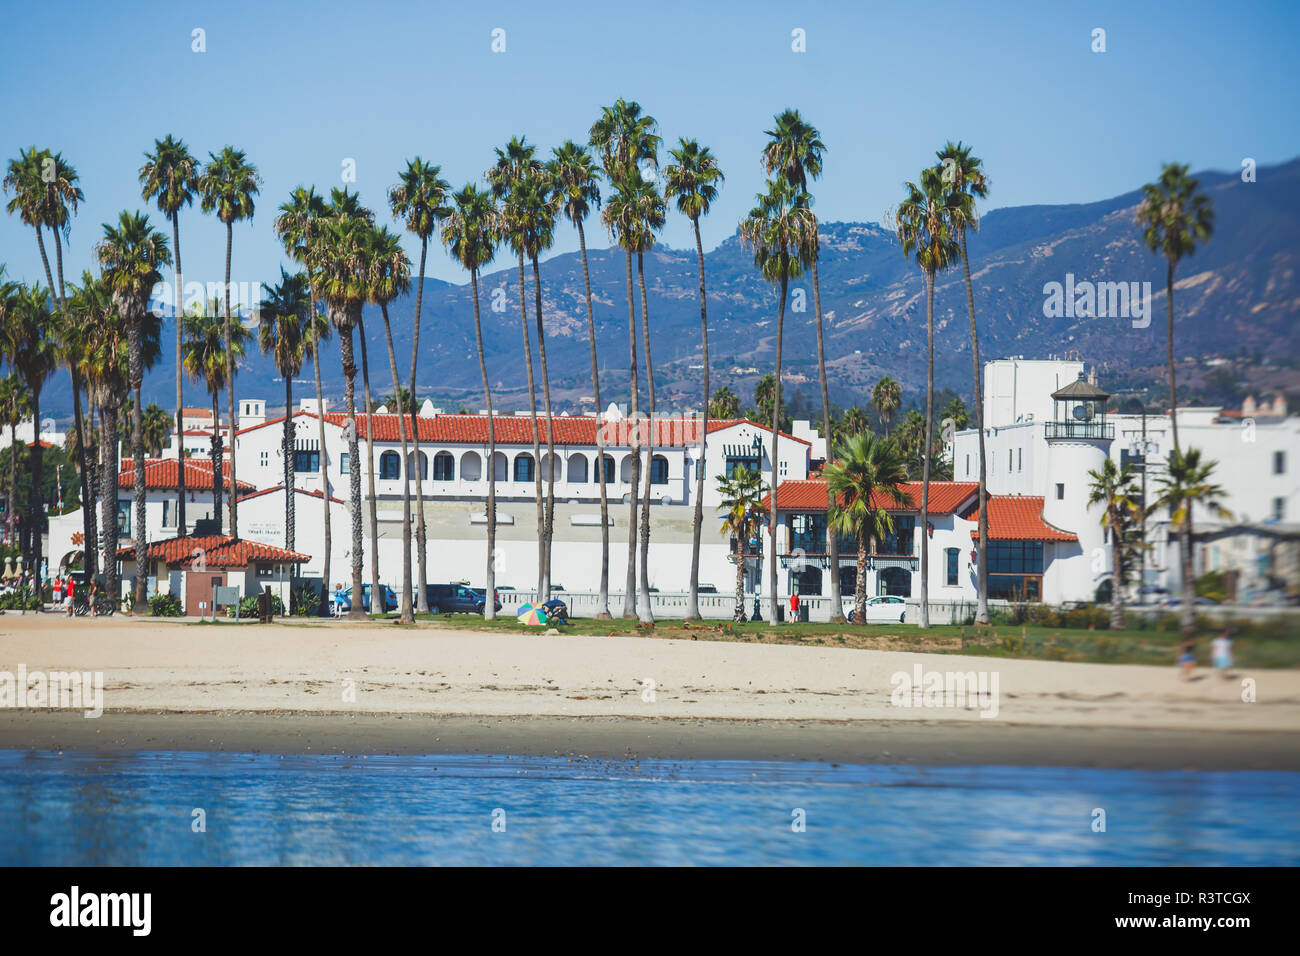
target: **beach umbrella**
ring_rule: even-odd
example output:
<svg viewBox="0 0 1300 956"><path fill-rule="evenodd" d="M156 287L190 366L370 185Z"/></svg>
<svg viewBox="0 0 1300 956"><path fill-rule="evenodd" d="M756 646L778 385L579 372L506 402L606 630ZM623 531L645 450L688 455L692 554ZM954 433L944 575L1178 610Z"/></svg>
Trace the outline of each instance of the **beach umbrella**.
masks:
<svg viewBox="0 0 1300 956"><path fill-rule="evenodd" d="M517 620L522 624L535 626L544 625L547 621L547 617L544 609L526 603L520 607L517 616Z"/></svg>

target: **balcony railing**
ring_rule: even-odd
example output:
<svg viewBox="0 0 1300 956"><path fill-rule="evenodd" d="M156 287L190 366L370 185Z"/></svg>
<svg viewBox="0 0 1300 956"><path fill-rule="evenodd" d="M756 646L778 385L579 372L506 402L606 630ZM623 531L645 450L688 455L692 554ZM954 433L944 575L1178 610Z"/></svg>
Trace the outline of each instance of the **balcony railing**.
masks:
<svg viewBox="0 0 1300 956"><path fill-rule="evenodd" d="M1114 424L1106 422L1046 422L1045 427L1045 437L1049 439L1057 438L1064 439L1074 439L1109 440L1114 438Z"/></svg>

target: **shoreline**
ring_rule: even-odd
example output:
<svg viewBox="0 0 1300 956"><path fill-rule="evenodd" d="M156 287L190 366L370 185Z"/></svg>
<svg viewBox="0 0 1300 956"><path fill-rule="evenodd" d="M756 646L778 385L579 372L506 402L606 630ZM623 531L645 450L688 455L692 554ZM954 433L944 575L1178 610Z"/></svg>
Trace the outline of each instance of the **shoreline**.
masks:
<svg viewBox="0 0 1300 956"><path fill-rule="evenodd" d="M487 754L609 760L733 760L936 766L1086 767L1162 771L1300 770L1300 734L1246 732L1110 727L1093 728L982 723L978 721L859 721L688 719L665 717L578 717L236 711L117 711L111 724L65 711L12 710L0 713L0 749L31 752L111 754L156 751L345 755L418 755Z"/></svg>

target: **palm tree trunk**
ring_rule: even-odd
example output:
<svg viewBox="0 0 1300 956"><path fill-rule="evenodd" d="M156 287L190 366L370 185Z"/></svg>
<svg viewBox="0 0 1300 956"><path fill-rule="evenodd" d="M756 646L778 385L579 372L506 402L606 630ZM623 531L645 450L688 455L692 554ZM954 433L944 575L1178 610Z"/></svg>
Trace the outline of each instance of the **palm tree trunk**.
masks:
<svg viewBox="0 0 1300 956"><path fill-rule="evenodd" d="M1123 628L1124 621L1123 614L1123 570L1122 563L1123 557L1121 536L1118 530L1119 522L1111 521L1111 532L1113 553L1112 594L1110 620L1109 625L1111 629L1118 630Z"/></svg>
<svg viewBox="0 0 1300 956"><path fill-rule="evenodd" d="M294 551L296 534L295 485L293 476L294 456L292 405L292 374L285 374L286 412L282 428L283 481L285 492L285 549Z"/></svg>
<svg viewBox="0 0 1300 956"><path fill-rule="evenodd" d="M323 392L320 370L320 338L317 326L318 318L316 297L312 288L310 295L311 300L313 364L317 405L318 437L318 464L322 498L324 545L319 615L328 616L329 612L332 542L331 516L330 507L331 490L328 478L328 465L326 447Z"/></svg>
<svg viewBox="0 0 1300 956"><path fill-rule="evenodd" d="M16 421L11 419L10 424L11 441L10 446L10 464L6 516L6 544L13 544L13 526L17 495L16 486L18 447L16 441ZM83 509L94 506L87 499L83 499ZM93 548L94 544L88 541L86 545L87 549Z"/></svg>
<svg viewBox="0 0 1300 956"><path fill-rule="evenodd" d="M1192 502L1186 503L1187 513L1181 535L1181 555L1183 586L1183 597L1180 613L1180 631L1186 637L1193 637L1196 631L1195 620L1195 602L1196 596L1193 549L1192 514Z"/></svg>
<svg viewBox="0 0 1300 956"><path fill-rule="evenodd" d="M546 478L547 489L542 572L544 600L550 600L551 562L555 500L554 496L555 468L552 409L551 405L544 326L542 319L542 298L539 266L537 257L533 255L532 260L535 300L536 326L543 385L547 447Z"/></svg>
<svg viewBox="0 0 1300 956"><path fill-rule="evenodd" d="M411 522L410 474L413 464L417 482L422 481L418 452L408 457L408 445L405 433L405 418L400 407L401 388L387 305L384 301L381 305L390 368L394 384L394 395L399 403L397 418L401 445L403 484L403 536L402 587L400 605L400 619L402 623L414 623L414 613L412 599ZM412 391L412 404L415 395Z"/></svg>
<svg viewBox="0 0 1300 956"><path fill-rule="evenodd" d="M692 554L686 619L691 620L700 620L698 596L703 515L704 477L707 443L710 393L710 372L705 271L705 265L698 216L691 218L696 244L700 287L701 328L703 372L703 416L700 427L698 452L694 455L696 472L695 504L692 535Z"/></svg>
<svg viewBox="0 0 1300 956"><path fill-rule="evenodd" d="M97 535L94 500L92 492L93 476L91 472L92 457L86 443L90 437L89 430L83 420L84 412L81 400L82 387L79 374L70 368L73 392L74 412L74 426L77 444L77 455L83 522L83 568L87 575L87 581L94 574L97 563ZM10 501L10 513L14 506Z"/></svg>
<svg viewBox="0 0 1300 956"><path fill-rule="evenodd" d="M622 618L627 619L636 617L636 567L638 491L641 471L639 442L640 432L638 401L638 367L635 312L632 273L632 255L630 250L626 250L626 280L629 315L630 383L630 441L632 456L631 490L629 498L628 556Z"/></svg>
<svg viewBox="0 0 1300 956"><path fill-rule="evenodd" d="M818 257L814 256L812 263L812 274L815 306L818 361L823 411L823 432L826 444L826 462L828 465L832 457L833 446L829 406L829 395L824 352L823 319L821 306L818 267ZM839 551L838 536L828 520L826 530L826 548L830 570L830 587L831 603L829 623L844 623L839 575ZM833 497L828 488L828 516L834 505Z"/></svg>
<svg viewBox="0 0 1300 956"><path fill-rule="evenodd" d="M219 389L215 389L211 392L214 427L210 449L212 472L212 485L214 516L216 523L217 533L221 534L224 526L223 517L222 487L224 479L224 465L222 451L223 445L220 435L219 398Z"/></svg>
<svg viewBox="0 0 1300 956"><path fill-rule="evenodd" d="M487 506L487 546L484 614L485 620L495 620L495 547L496 525L495 464L495 444L494 421L490 384L487 372L479 312L479 291L477 279L477 270L472 270L471 275L474 303L475 330L479 363L483 382L488 426L488 459L485 473L488 485Z"/></svg>
<svg viewBox="0 0 1300 956"><path fill-rule="evenodd" d="M32 572L36 576L37 588L42 584L40 580L42 549L41 533L44 520L44 512L42 494L43 475L42 470L42 450L39 431L40 415L40 382L28 382L32 397L34 439L30 449L30 473L31 481L29 504L32 516L31 538Z"/></svg>
<svg viewBox="0 0 1300 956"><path fill-rule="evenodd" d="M422 235L419 273L413 331L410 384L411 408L410 412L412 435L412 454L418 465L421 457L420 439L418 433L418 413L416 383L421 325L423 284L425 275L428 239ZM416 483L416 533L418 588L416 592L415 607L419 613L428 613L427 592L426 520L421 476ZM409 507L409 488L405 488L407 503ZM408 542L406 552L410 550Z"/></svg>
<svg viewBox="0 0 1300 956"><path fill-rule="evenodd" d="M174 319L176 326L176 434L178 465L178 486L177 531L179 537L187 534L186 508L186 496L183 441L183 349L182 294L183 284L179 236L178 213L172 212L173 244L175 252L175 270Z"/></svg>
<svg viewBox="0 0 1300 956"><path fill-rule="evenodd" d="M227 238L224 293L225 307L226 375L231 461L229 486L230 535L238 538L237 511L236 430L236 405L234 387L235 372L231 339L230 281L233 234L232 223L227 222Z"/></svg>
<svg viewBox="0 0 1300 956"><path fill-rule="evenodd" d="M929 628L928 592L929 545L928 532L928 511L933 415L933 372L934 368L933 333L933 310L935 275L933 271L927 271L926 276L927 300L927 379L925 440L923 447L922 479L923 483L920 538L921 536L920 628Z"/></svg>
<svg viewBox="0 0 1300 956"><path fill-rule="evenodd" d="M535 492L537 511L538 560L537 594L539 603L549 599L545 592L545 515L541 477L540 437L537 419L534 371L526 301L524 256L522 250L518 257L518 275L524 350L526 359L529 405L532 431Z"/></svg>
<svg viewBox="0 0 1300 956"><path fill-rule="evenodd" d="M966 230L962 228L960 237L971 334L973 367L974 399L978 437L979 471L979 495L977 561L977 603L974 624L985 625L989 624L987 554L988 530L987 501L987 482L982 385L982 376L977 325L973 300L973 291L967 251Z"/></svg>
<svg viewBox="0 0 1300 956"><path fill-rule="evenodd" d="M373 445L373 430L372 403L368 369L367 339L363 318L358 318L358 329L361 348L363 383L363 390L366 407L367 434L366 438L368 491L369 495L369 513L371 552L371 614L384 615L386 605L380 585L378 563L377 509L375 485L375 463ZM396 397L400 400L400 392Z"/></svg>
<svg viewBox="0 0 1300 956"><path fill-rule="evenodd" d="M597 462L601 507L601 563L599 593L595 618L601 620L611 619L609 608L609 522L607 488L604 462L605 454L603 429L599 427L599 420L604 411L600 395L596 339L585 236L581 220L577 220L577 226L582 262L590 349L592 368L593 394L598 419Z"/></svg>
<svg viewBox="0 0 1300 956"><path fill-rule="evenodd" d="M638 616L642 624L653 624L654 620L651 603L648 565L650 532L650 504L652 487L654 435L655 394L648 313L648 302L644 279L643 252L637 251L638 276L642 309L642 335L645 352L649 410L647 418L649 426L646 445L646 469L643 493L642 516L640 531L640 588Z"/></svg>
<svg viewBox="0 0 1300 956"><path fill-rule="evenodd" d="M745 536L747 532L743 527L737 534L737 542L735 550L736 563L737 567L735 607L733 613L733 622L740 623L747 621L744 606Z"/></svg>
<svg viewBox="0 0 1300 956"><path fill-rule="evenodd" d="M353 321L345 321L340 328L340 348L345 380L345 401L346 421L351 426L348 430L349 478L349 497L351 509L351 561L352 595L350 618L360 621L366 617L362 604L363 596L363 522L361 508L361 473L359 469L359 461L355 406L355 376L357 371L354 359Z"/></svg>
<svg viewBox="0 0 1300 956"><path fill-rule="evenodd" d="M868 552L868 542L864 539L860 539L857 557L857 564L855 582L854 611L855 620L859 624L865 623L866 587Z"/></svg>
<svg viewBox="0 0 1300 956"><path fill-rule="evenodd" d="M1180 450L1177 415L1176 380L1175 364L1173 346L1174 322L1173 291L1174 261L1169 258L1167 266L1167 354L1169 370L1170 400L1170 411L1174 449L1176 453Z"/></svg>
<svg viewBox="0 0 1300 956"><path fill-rule="evenodd" d="M117 523L118 473L117 438L117 409L111 397L101 409L100 445L101 467L101 519L104 540L103 571L105 582L104 594L116 607L120 600L120 589L117 567L118 527Z"/></svg>
<svg viewBox="0 0 1300 956"><path fill-rule="evenodd" d="M149 610L145 560L147 549L145 493L145 454L142 425L142 389L140 380L136 379L133 384L135 401L132 413L132 434L135 524L133 537L135 542L135 578L133 614L147 614ZM139 320L130 323L136 329L132 336L137 341L127 362L134 368L140 366L139 335Z"/></svg>
<svg viewBox="0 0 1300 956"><path fill-rule="evenodd" d="M778 581L777 562L777 498L779 479L779 454L778 450L781 403L781 374L784 313L788 287L788 255L783 249L780 259L781 276L776 343L776 356L772 422L771 491L769 518L769 626L776 626L778 601L777 594Z"/></svg>

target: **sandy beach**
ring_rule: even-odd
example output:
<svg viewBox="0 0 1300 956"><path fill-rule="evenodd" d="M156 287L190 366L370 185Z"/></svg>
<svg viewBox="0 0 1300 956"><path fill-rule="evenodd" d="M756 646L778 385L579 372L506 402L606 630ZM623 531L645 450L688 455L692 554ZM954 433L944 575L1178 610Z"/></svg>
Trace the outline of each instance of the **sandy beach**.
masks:
<svg viewBox="0 0 1300 956"><path fill-rule="evenodd" d="M103 716L87 720L78 710L0 709L0 747L74 750L197 749L285 752L479 752L670 758L804 759L851 762L1064 764L1161 768L1300 768L1300 670L1238 672L1227 682L1204 668L1188 683L1167 667L1027 661L933 654L644 638L491 634L421 625L331 622L201 627L149 619L92 620L11 614L0 615L0 671L90 671L103 673ZM996 715L985 701L967 700L952 706L897 706L895 674L914 674L981 671L998 681ZM1242 701L1243 679L1254 679L1256 700Z"/></svg>

